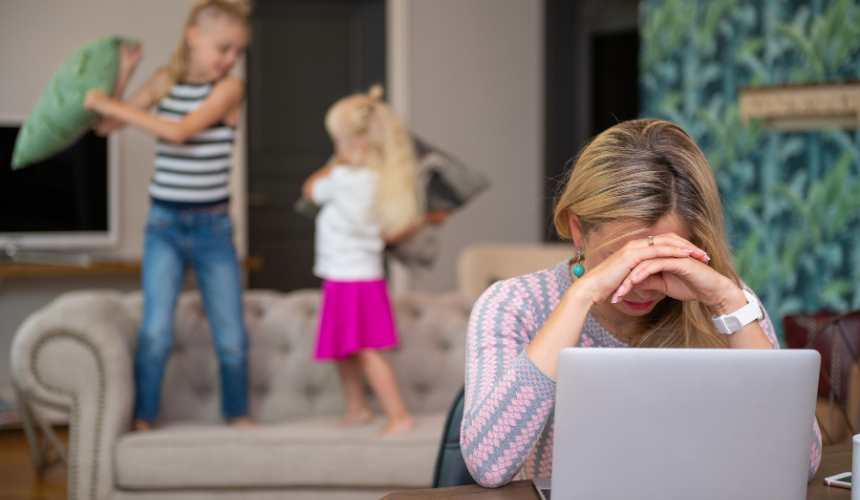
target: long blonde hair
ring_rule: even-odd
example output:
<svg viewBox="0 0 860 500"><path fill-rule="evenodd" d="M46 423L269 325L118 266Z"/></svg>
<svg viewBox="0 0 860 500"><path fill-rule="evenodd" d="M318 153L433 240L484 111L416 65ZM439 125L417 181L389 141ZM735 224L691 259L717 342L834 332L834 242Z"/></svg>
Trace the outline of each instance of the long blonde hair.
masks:
<svg viewBox="0 0 860 500"><path fill-rule="evenodd" d="M379 180L375 200L376 213L380 219L385 236L393 236L407 228L421 213L421 203L417 189L417 168L413 143L407 131L398 118L385 103L381 101L382 90L381 86L373 86L367 94L358 94L341 99L328 110L325 119L325 126L331 136L351 140L365 138L368 148L362 165L355 165L369 168L379 173Z"/></svg>
<svg viewBox="0 0 860 500"><path fill-rule="evenodd" d="M190 48L187 41L187 33L190 28L198 25L203 17L209 15L222 15L239 22L248 27L250 18L250 0L197 0L190 10L183 28L181 39L173 51L168 68L173 83L181 82L187 76L190 59Z"/></svg>
<svg viewBox="0 0 860 500"><path fill-rule="evenodd" d="M623 122L601 133L584 148L577 159L555 207L555 225L560 235L571 240L568 212L576 213L582 225L583 239L606 224L616 222L644 222L647 228L669 215L674 215L687 230L692 243L705 250L711 258L709 265L719 273L740 284L739 277L733 265L725 231L721 204L715 179L704 155L689 135L678 126L663 120L644 119ZM711 320L711 314L705 305L697 302L682 302L667 296L649 314L642 318L637 332L630 338L630 345L642 347L727 347L725 336L718 333ZM629 235L608 236L608 244ZM599 249L591 248L586 252L593 252Z"/></svg>

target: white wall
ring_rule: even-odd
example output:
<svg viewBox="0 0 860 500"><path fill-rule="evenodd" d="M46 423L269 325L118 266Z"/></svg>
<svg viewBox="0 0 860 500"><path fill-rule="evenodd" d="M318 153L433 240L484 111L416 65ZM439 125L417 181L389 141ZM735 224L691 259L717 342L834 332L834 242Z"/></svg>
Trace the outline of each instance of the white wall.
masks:
<svg viewBox="0 0 860 500"><path fill-rule="evenodd" d="M144 40L145 56L128 87L133 92L159 66L167 63L173 48L178 41L185 17L194 0L0 0L0 115L26 115L55 70L76 46L98 36L120 34ZM154 157L154 138L136 130L129 129L121 131L119 244L103 255L107 258L122 260L139 260L142 252L143 230L149 206L147 187L152 174ZM65 291L86 288L108 288L131 290L139 288L139 277L122 278L57 279L47 278L0 281L0 398L10 393L8 355L12 337L21 321L30 313ZM240 255L247 254L244 137L240 133L231 181L233 192L232 215L236 226L237 244Z"/></svg>
<svg viewBox="0 0 860 500"><path fill-rule="evenodd" d="M414 288L430 291L445 291L456 289L456 258L463 246L478 242L537 242L542 238L543 115L543 2L536 0L389 0L389 41L399 46L389 51L389 75L393 105L417 135L460 158L465 164L490 175L492 186L473 203L450 219L444 229L443 252L432 277L412 283Z"/></svg>

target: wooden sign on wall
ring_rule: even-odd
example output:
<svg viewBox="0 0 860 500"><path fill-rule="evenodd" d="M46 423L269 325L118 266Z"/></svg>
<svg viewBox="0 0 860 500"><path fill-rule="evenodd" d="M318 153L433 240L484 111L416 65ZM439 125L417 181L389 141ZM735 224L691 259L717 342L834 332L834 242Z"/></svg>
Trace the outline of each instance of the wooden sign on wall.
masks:
<svg viewBox="0 0 860 500"><path fill-rule="evenodd" d="M860 124L860 83L845 83L841 84L819 84L815 85L743 88L738 89L741 122L747 127L751 119L758 118L763 119L765 128L787 131L808 131L834 127L845 128L857 128Z"/></svg>

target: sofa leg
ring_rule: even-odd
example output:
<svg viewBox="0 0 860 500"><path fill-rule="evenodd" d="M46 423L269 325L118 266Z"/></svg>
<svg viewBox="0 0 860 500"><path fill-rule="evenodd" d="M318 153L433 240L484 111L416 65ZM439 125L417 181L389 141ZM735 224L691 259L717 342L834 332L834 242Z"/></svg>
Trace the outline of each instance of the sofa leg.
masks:
<svg viewBox="0 0 860 500"><path fill-rule="evenodd" d="M31 458L37 477L41 478L48 469L60 462L67 465L67 456L65 448L56 435L50 424L42 417L37 412L31 405L28 398L20 390L14 382L13 385L20 408L23 426L30 451Z"/></svg>

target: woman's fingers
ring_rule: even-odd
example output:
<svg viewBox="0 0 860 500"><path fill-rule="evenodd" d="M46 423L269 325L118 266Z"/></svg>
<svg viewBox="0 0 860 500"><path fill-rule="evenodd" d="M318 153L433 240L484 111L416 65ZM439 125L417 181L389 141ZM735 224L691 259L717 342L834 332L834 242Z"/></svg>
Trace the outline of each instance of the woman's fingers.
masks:
<svg viewBox="0 0 860 500"><path fill-rule="evenodd" d="M654 237L654 245L649 245L647 239L634 240L630 242L592 272L588 273L591 278L587 280L596 284L594 288L596 301L601 301L611 297L614 301L624 295L633 287L630 281L631 271L648 261L665 259L676 260L684 260L688 257L706 264L709 259L704 251L687 241L675 235L668 234Z"/></svg>
<svg viewBox="0 0 860 500"><path fill-rule="evenodd" d="M631 286L622 280L629 280L632 271L644 263L656 260L666 259L673 260L684 260L691 256L692 249L679 246L655 245L636 248L632 247L625 248L614 262L607 271L614 268L607 277L613 276L607 284L613 288L605 290L602 300L621 290L625 287L628 292ZM621 287L616 286L617 280L621 280Z"/></svg>
<svg viewBox="0 0 860 500"><path fill-rule="evenodd" d="M664 271L668 272L681 273L688 271L692 261L678 259L654 259L642 262L634 268L622 282L611 299L612 304L617 302L631 291L633 287L638 285L650 289L654 288L651 277ZM664 293L666 290L658 290Z"/></svg>
<svg viewBox="0 0 860 500"><path fill-rule="evenodd" d="M683 248L693 250L690 254L691 257L704 263L707 263L710 259L706 252L690 242L673 233L667 233L659 235L653 237L654 244L653 246L663 245ZM647 239L639 240L647 246L650 246Z"/></svg>
<svg viewBox="0 0 860 500"><path fill-rule="evenodd" d="M625 253L621 256L626 257L628 268L631 270L642 262L658 258L670 258L668 257L683 258L690 257L694 251L692 248L686 248L680 245L671 246L669 245L656 245L637 248L631 248L621 251Z"/></svg>

